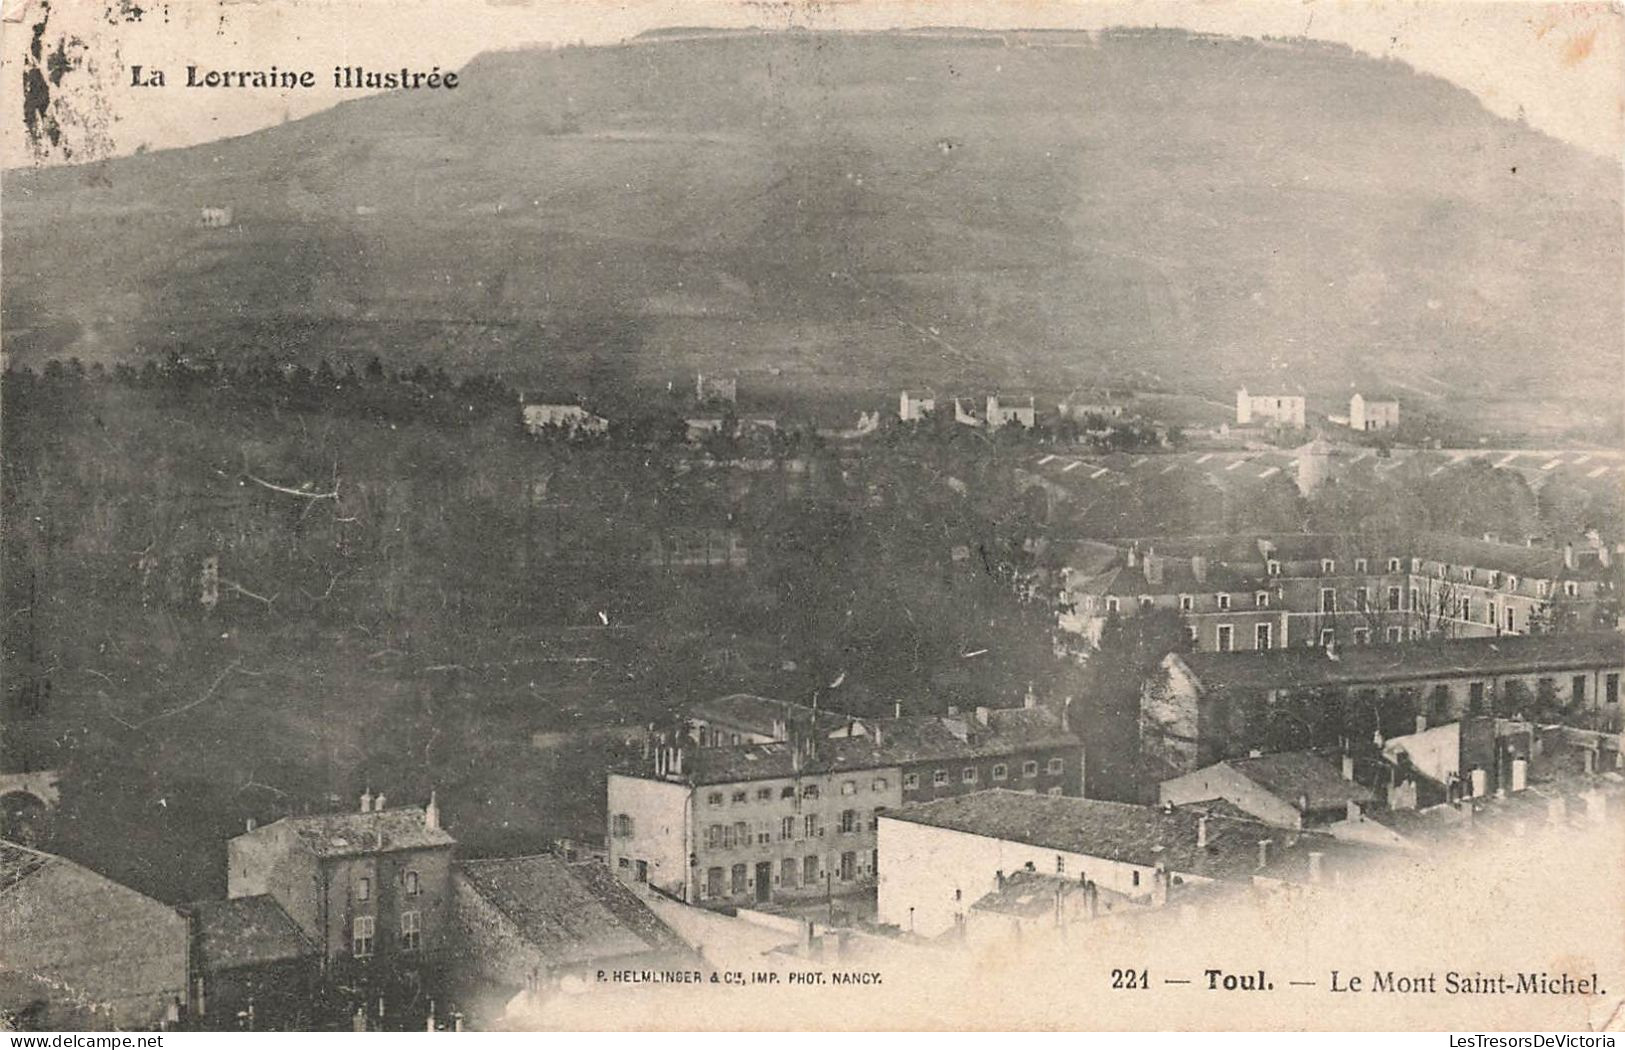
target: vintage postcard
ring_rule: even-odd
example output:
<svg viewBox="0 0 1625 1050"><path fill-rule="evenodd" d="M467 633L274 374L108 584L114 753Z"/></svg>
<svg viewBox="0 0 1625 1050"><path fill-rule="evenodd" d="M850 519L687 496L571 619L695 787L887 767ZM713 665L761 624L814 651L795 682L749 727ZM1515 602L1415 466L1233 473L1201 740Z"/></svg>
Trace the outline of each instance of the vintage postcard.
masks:
<svg viewBox="0 0 1625 1050"><path fill-rule="evenodd" d="M0 1028L37 1031L1042 1030L1564 1031L1605 1047L1625 1025L1625 619L1624 8L1605 3L556 0L4 0L0 240Z"/></svg>

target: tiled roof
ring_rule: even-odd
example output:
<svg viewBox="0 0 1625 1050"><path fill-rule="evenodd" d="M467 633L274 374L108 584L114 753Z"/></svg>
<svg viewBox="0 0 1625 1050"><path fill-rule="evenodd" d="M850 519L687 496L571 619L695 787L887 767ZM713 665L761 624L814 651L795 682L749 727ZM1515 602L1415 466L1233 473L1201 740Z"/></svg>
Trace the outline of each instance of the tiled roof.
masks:
<svg viewBox="0 0 1625 1050"><path fill-rule="evenodd" d="M698 702L689 708L689 717L698 720L723 722L733 727L765 735L774 735L776 723L813 720L822 728L835 729L851 720L848 716L788 701L741 693L728 695Z"/></svg>
<svg viewBox="0 0 1625 1050"><path fill-rule="evenodd" d="M402 850L454 846L456 840L441 827L427 827L423 808L401 807L382 811L342 813L286 818L247 833L244 837L271 833L274 828L285 826L318 856L331 857L391 852Z"/></svg>
<svg viewBox="0 0 1625 1050"><path fill-rule="evenodd" d="M1343 778L1339 769L1326 760L1309 752L1298 751L1271 754L1253 758L1230 760L1227 764L1233 769L1277 797L1295 805L1301 797L1307 797L1310 810L1344 807L1348 802L1369 803L1374 799L1373 793L1364 786Z"/></svg>
<svg viewBox="0 0 1625 1050"><path fill-rule="evenodd" d="M983 726L972 716L909 716L899 719L865 719L869 735L815 740L811 756L803 755L798 765L795 748L787 742L694 749L685 753L683 778L694 784L715 784L897 766L935 760L993 757L1044 747L1079 747L1078 739L1062 727L1059 718L1041 709L1006 709L989 712L989 725Z"/></svg>
<svg viewBox="0 0 1625 1050"><path fill-rule="evenodd" d="M4 893L57 859L54 855L44 853L0 839L0 895Z"/></svg>
<svg viewBox="0 0 1625 1050"><path fill-rule="evenodd" d="M1055 913L1057 895L1068 898L1084 893L1086 888L1079 878L1025 870L1019 870L1005 878L1003 887L990 892L972 904L972 910L1025 918L1040 918ZM1133 901L1128 895L1097 886L1097 902L1103 912Z"/></svg>
<svg viewBox="0 0 1625 1050"><path fill-rule="evenodd" d="M1208 817L1206 847L1197 848L1199 812L1059 796L1032 795L999 789L912 805L882 812L881 819L893 819L1146 867L1165 866L1171 872L1216 879L1249 879L1256 875L1300 881L1307 875L1309 851L1354 857L1365 853L1328 835L1215 816ZM1265 868L1259 868L1260 840L1270 840L1270 859Z"/></svg>
<svg viewBox="0 0 1625 1050"><path fill-rule="evenodd" d="M1396 645L1342 649L1334 657L1315 646L1254 652L1196 652L1178 656L1204 687L1290 688L1323 685L1358 684L1435 677L1524 673L1625 664L1625 637L1613 631L1412 642Z"/></svg>
<svg viewBox="0 0 1625 1050"><path fill-rule="evenodd" d="M522 935L551 959L567 963L654 952L686 950L684 942L603 865L595 862L570 863L551 854L526 857L464 861L458 866L463 880L516 926Z"/></svg>
<svg viewBox="0 0 1625 1050"><path fill-rule="evenodd" d="M259 895L232 899L196 902L188 907L196 918L200 961L205 969L216 971L297 959L313 953L316 948L272 896Z"/></svg>

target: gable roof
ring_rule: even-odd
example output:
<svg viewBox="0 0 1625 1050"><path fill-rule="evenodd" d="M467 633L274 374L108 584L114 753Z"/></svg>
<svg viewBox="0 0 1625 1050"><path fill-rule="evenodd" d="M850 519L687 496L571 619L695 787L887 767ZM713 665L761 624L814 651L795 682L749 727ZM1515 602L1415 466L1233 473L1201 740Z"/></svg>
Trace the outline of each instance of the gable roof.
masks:
<svg viewBox="0 0 1625 1050"><path fill-rule="evenodd" d="M879 818L903 821L1150 868L1165 866L1171 872L1219 880L1250 879L1256 875L1301 881L1307 876L1309 852L1363 855L1364 851L1324 834L1276 827L1254 820L1238 820L1174 807L1162 808L1071 797L1035 795L996 789L883 811ZM1270 862L1259 868L1260 840L1270 840ZM1207 819L1206 846L1197 848L1199 820Z"/></svg>
<svg viewBox="0 0 1625 1050"><path fill-rule="evenodd" d="M514 924L522 935L548 957L561 962L578 962L652 952L686 952L686 944L604 865L594 862L571 863L551 854L524 857L462 861L457 868L465 883Z"/></svg>
<svg viewBox="0 0 1625 1050"><path fill-rule="evenodd" d="M1419 641L1395 645L1347 648L1332 657L1316 646L1262 651L1181 653L1171 658L1182 662L1203 688L1287 688L1332 685L1374 684L1437 677L1470 677L1625 665L1625 637L1613 631Z"/></svg>
<svg viewBox="0 0 1625 1050"><path fill-rule="evenodd" d="M1366 787L1343 778L1340 771L1324 759L1306 751L1273 753L1254 758L1231 760L1227 763L1232 769L1278 798L1296 806L1300 798L1307 798L1309 810L1341 808L1351 801L1364 804L1373 801L1375 796Z"/></svg>
<svg viewBox="0 0 1625 1050"><path fill-rule="evenodd" d="M274 898L267 894L223 900L201 901L188 906L196 921L198 959L206 970L221 970L298 959L315 952L315 946Z"/></svg>
<svg viewBox="0 0 1625 1050"><path fill-rule="evenodd" d="M238 837L270 836L286 831L319 857L327 858L392 852L404 850L455 846L456 840L441 827L428 827L424 810L417 807L399 807L380 811L339 813L297 817L286 817Z"/></svg>

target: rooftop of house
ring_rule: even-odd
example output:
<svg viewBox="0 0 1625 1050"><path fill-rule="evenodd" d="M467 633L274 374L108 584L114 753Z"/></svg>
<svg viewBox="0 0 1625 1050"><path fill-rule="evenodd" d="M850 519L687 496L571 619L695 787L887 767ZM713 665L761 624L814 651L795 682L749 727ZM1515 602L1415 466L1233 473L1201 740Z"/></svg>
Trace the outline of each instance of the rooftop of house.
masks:
<svg viewBox="0 0 1625 1050"><path fill-rule="evenodd" d="M738 693L701 701L692 705L687 712L691 719L724 724L740 730L770 736L781 734L788 722L815 722L820 728L837 729L853 720L850 716L793 702L749 694Z"/></svg>
<svg viewBox="0 0 1625 1050"><path fill-rule="evenodd" d="M513 923L524 937L550 959L568 963L655 952L686 952L686 944L604 865L594 862L570 863L552 854L512 858L461 861L457 870L470 887Z"/></svg>
<svg viewBox="0 0 1625 1050"><path fill-rule="evenodd" d="M1508 543L1441 533L1428 533L1420 536L1410 545L1412 554L1427 561L1508 573L1538 579L1604 579L1609 577L1609 567L1600 563L1593 550L1590 557L1579 557L1573 569L1566 567L1564 549L1544 546ZM1582 544L1577 544L1580 555L1586 554Z"/></svg>
<svg viewBox="0 0 1625 1050"><path fill-rule="evenodd" d="M1325 759L1306 751L1295 751L1227 761L1230 767L1271 794L1294 805L1306 797L1309 811L1344 807L1349 801L1365 804L1372 802L1375 796L1368 788L1342 777L1340 770Z"/></svg>
<svg viewBox="0 0 1625 1050"><path fill-rule="evenodd" d="M1366 853L1323 834L1275 827L1257 821L1207 815L1191 809L1155 807L1070 797L1036 795L997 789L883 811L881 817L1150 868L1164 866L1169 872L1219 880L1244 879L1260 876L1301 882L1308 877L1310 851L1349 860ZM1206 845L1198 847L1199 824L1206 820ZM1264 865L1259 865L1261 853L1268 852ZM1268 840L1267 852L1259 843Z"/></svg>
<svg viewBox="0 0 1625 1050"><path fill-rule="evenodd" d="M389 809L284 818L246 833L237 838L268 837L286 829L319 857L336 857L455 846L456 840L435 821L428 820L425 809L417 807L399 807Z"/></svg>
<svg viewBox="0 0 1625 1050"><path fill-rule="evenodd" d="M867 735L836 738L816 738L803 742L801 749L786 741L761 744L700 748L685 752L683 773L676 778L695 785L731 783L910 765L926 761L980 758L1014 754L1041 748L1077 748L1078 740L1055 715L1041 708L990 709L986 726L972 714L953 716L908 716L898 719L864 719ZM621 770L630 776L653 776L646 763Z"/></svg>
<svg viewBox="0 0 1625 1050"><path fill-rule="evenodd" d="M1267 584L1268 580L1262 573L1248 573L1222 563L1211 563L1204 567L1200 577L1189 559L1168 558L1158 554L1159 568L1149 571L1141 564L1135 567L1120 565L1083 582L1076 590L1086 593L1124 597L1132 597L1144 594L1190 594L1249 591Z"/></svg>
<svg viewBox="0 0 1625 1050"><path fill-rule="evenodd" d="M315 946L273 897L266 894L222 900L201 901L187 906L196 919L197 940L195 944L203 969L217 971L299 959L315 952Z"/></svg>
<svg viewBox="0 0 1625 1050"><path fill-rule="evenodd" d="M1330 653L1315 646L1252 652L1197 652L1172 655L1170 659L1182 662L1203 688L1284 688L1347 685L1448 677L1474 677L1625 665L1625 637L1615 631L1429 640L1387 646L1347 648Z"/></svg>
<svg viewBox="0 0 1625 1050"><path fill-rule="evenodd" d="M1055 914L1057 897L1068 899L1086 894L1087 887L1081 878L1022 869L1008 875L1001 886L972 903L971 910L1026 919L1042 918ZM1135 900L1128 895L1096 886L1097 903L1102 913L1129 905Z"/></svg>
<svg viewBox="0 0 1625 1050"><path fill-rule="evenodd" d="M0 840L0 896L52 863L61 860L58 857L4 840Z"/></svg>
<svg viewBox="0 0 1625 1050"><path fill-rule="evenodd" d="M1594 819L1587 811L1587 795L1599 796L1607 809L1617 811L1625 802L1625 778L1616 772L1586 774L1565 772L1538 782L1532 778L1528 789L1428 807L1424 809L1376 809L1364 815L1403 837L1421 845L1438 846L1469 843L1484 837L1515 837L1544 828L1582 827Z"/></svg>

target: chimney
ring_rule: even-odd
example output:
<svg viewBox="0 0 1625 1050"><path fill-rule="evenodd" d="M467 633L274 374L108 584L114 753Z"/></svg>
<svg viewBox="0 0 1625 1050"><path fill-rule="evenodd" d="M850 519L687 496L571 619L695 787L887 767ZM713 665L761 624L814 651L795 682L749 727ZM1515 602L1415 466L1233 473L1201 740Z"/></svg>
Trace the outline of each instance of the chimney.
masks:
<svg viewBox="0 0 1625 1050"><path fill-rule="evenodd" d="M257 824L255 818L250 817L246 819L245 826L245 833L252 833L256 828Z"/></svg>
<svg viewBox="0 0 1625 1050"><path fill-rule="evenodd" d="M1258 841L1258 862L1257 866L1260 870L1264 868L1269 864L1270 856L1270 850L1273 843L1271 839L1266 838Z"/></svg>
<svg viewBox="0 0 1625 1050"><path fill-rule="evenodd" d="M1151 904L1155 907L1165 907L1168 901L1170 878L1170 874L1166 868L1160 866L1153 872Z"/></svg>
<svg viewBox="0 0 1625 1050"><path fill-rule="evenodd" d="M1029 682L1024 698L1023 707L1027 709L1032 709L1037 707L1037 699L1032 682Z"/></svg>
<svg viewBox="0 0 1625 1050"><path fill-rule="evenodd" d="M996 886L997 890L1001 891L1005 888L1006 880L1004 870L1000 869L996 871Z"/></svg>
<svg viewBox="0 0 1625 1050"><path fill-rule="evenodd" d="M1138 548L1137 544L1131 544L1126 555L1126 567L1133 568L1137 566L1138 558Z"/></svg>
<svg viewBox="0 0 1625 1050"><path fill-rule="evenodd" d="M1355 777L1355 764L1353 756L1346 752L1341 755L1341 774L1343 779L1347 781L1353 781Z"/></svg>
<svg viewBox="0 0 1625 1050"><path fill-rule="evenodd" d="M975 709L975 717L977 722L981 725L985 727L989 726L990 714L990 709L985 706L977 706Z"/></svg>
<svg viewBox="0 0 1625 1050"><path fill-rule="evenodd" d="M369 789L363 792L360 797L360 813L367 813L371 811L372 807L372 796Z"/></svg>
<svg viewBox="0 0 1625 1050"><path fill-rule="evenodd" d="M1143 559L1143 567L1144 577L1148 585L1159 586L1163 583L1163 559L1155 554L1149 547Z"/></svg>
<svg viewBox="0 0 1625 1050"><path fill-rule="evenodd" d="M431 789L431 796L424 812L424 827L431 830L440 829L440 812L435 791Z"/></svg>
<svg viewBox="0 0 1625 1050"><path fill-rule="evenodd" d="M1190 566L1193 577L1199 582L1205 582L1207 578L1207 559L1201 555L1193 555L1190 560Z"/></svg>
<svg viewBox="0 0 1625 1050"><path fill-rule="evenodd" d="M1470 771L1471 796L1475 798L1481 797L1487 794L1487 772L1481 768L1476 768Z"/></svg>
<svg viewBox="0 0 1625 1050"><path fill-rule="evenodd" d="M1571 542L1565 542L1563 549L1563 557L1565 569L1573 570L1577 567L1574 544Z"/></svg>
<svg viewBox="0 0 1625 1050"><path fill-rule="evenodd" d="M1419 734L1425 732L1428 727L1428 720L1426 714L1418 714L1415 718L1415 732Z"/></svg>
<svg viewBox="0 0 1625 1050"><path fill-rule="evenodd" d="M1582 749L1584 772L1587 775L1594 775L1597 771L1597 750L1593 748L1587 747Z"/></svg>
<svg viewBox="0 0 1625 1050"><path fill-rule="evenodd" d="M894 702L894 718L898 719L902 718L903 705L901 700L899 700Z"/></svg>
<svg viewBox="0 0 1625 1050"><path fill-rule="evenodd" d="M682 746L678 746L673 749L673 766L672 771L674 775L681 776L683 772L683 766L684 750Z"/></svg>
<svg viewBox="0 0 1625 1050"><path fill-rule="evenodd" d="M386 798L384 793L380 792L375 798L374 803L374 812L380 812L384 811L385 807Z"/></svg>
<svg viewBox="0 0 1625 1050"><path fill-rule="evenodd" d="M1197 825L1197 840L1196 845L1199 850L1207 848L1208 840L1208 835L1209 817L1205 814L1198 816Z"/></svg>
<svg viewBox="0 0 1625 1050"><path fill-rule="evenodd" d="M1320 851L1308 851L1309 865L1309 882L1316 884L1322 882L1323 872L1323 861L1324 853Z"/></svg>
<svg viewBox="0 0 1625 1050"><path fill-rule="evenodd" d="M1527 786L1527 759L1520 757L1515 757L1511 763L1511 791L1518 792L1525 790Z"/></svg>

